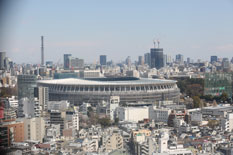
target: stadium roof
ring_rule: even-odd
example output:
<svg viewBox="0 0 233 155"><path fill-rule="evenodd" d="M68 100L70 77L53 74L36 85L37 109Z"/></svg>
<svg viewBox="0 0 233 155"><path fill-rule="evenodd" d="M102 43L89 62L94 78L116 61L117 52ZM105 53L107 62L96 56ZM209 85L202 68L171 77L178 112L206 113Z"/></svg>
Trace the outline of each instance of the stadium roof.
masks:
<svg viewBox="0 0 233 155"><path fill-rule="evenodd" d="M175 80L171 80L155 79L139 78L141 79L133 80L111 81L104 81L85 79L67 78L68 79L64 79L48 80L42 80L38 81L38 83L43 84L49 84L66 85L130 85L151 84L163 84L176 83L176 81Z"/></svg>

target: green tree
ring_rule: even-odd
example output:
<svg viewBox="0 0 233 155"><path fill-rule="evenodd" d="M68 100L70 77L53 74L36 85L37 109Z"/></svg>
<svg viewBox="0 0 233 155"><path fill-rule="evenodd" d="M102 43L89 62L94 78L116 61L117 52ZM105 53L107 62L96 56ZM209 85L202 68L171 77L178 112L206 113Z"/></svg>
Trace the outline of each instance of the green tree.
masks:
<svg viewBox="0 0 233 155"><path fill-rule="evenodd" d="M118 125L119 121L119 118L115 118L114 123L116 125Z"/></svg>
<svg viewBox="0 0 233 155"><path fill-rule="evenodd" d="M209 120L207 125L211 128L213 129L214 128L219 125L219 121L217 120Z"/></svg>
<svg viewBox="0 0 233 155"><path fill-rule="evenodd" d="M195 96L191 99L193 99L193 107L195 108L199 108L203 107L203 105L202 101L201 101L199 96Z"/></svg>
<svg viewBox="0 0 233 155"><path fill-rule="evenodd" d="M224 102L227 101L228 101L229 98L227 93L225 92L223 92L220 97L220 100Z"/></svg>
<svg viewBox="0 0 233 155"><path fill-rule="evenodd" d="M107 127L111 125L111 121L110 118L106 117L102 118L101 117L98 121L101 126L103 127Z"/></svg>
<svg viewBox="0 0 233 155"><path fill-rule="evenodd" d="M91 115L92 112L93 114L93 110L92 107L88 107L87 110L87 114L89 118Z"/></svg>

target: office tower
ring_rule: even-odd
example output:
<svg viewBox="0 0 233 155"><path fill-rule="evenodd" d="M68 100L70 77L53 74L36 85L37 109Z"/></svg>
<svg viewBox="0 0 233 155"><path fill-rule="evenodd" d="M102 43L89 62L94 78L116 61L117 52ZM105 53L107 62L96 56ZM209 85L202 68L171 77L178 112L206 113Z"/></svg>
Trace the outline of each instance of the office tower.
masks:
<svg viewBox="0 0 233 155"><path fill-rule="evenodd" d="M145 53L144 56L144 63L150 66L151 58L150 53Z"/></svg>
<svg viewBox="0 0 233 155"><path fill-rule="evenodd" d="M100 55L100 65L106 65L107 63L107 56L105 55Z"/></svg>
<svg viewBox="0 0 233 155"><path fill-rule="evenodd" d="M70 69L80 69L84 68L84 60L83 59L75 58L70 58Z"/></svg>
<svg viewBox="0 0 233 155"><path fill-rule="evenodd" d="M232 56L231 62L233 65L233 58Z"/></svg>
<svg viewBox="0 0 233 155"><path fill-rule="evenodd" d="M144 65L144 57L143 56L139 56L138 59L138 65Z"/></svg>
<svg viewBox="0 0 233 155"><path fill-rule="evenodd" d="M19 75L17 76L18 82L18 100L20 100L22 98L34 99L34 88L37 87L36 80L37 82L36 76L34 75Z"/></svg>
<svg viewBox="0 0 233 155"><path fill-rule="evenodd" d="M187 63L190 64L191 63L191 59L188 57L187 59Z"/></svg>
<svg viewBox="0 0 233 155"><path fill-rule="evenodd" d="M11 68L10 64L11 60L7 57L5 57L4 64L4 66L5 70L9 70Z"/></svg>
<svg viewBox="0 0 233 155"><path fill-rule="evenodd" d="M211 61L210 59L211 63L216 62L217 62L218 58L217 56L211 56Z"/></svg>
<svg viewBox="0 0 233 155"><path fill-rule="evenodd" d="M167 55L167 64L171 64L172 63L172 59L170 55Z"/></svg>
<svg viewBox="0 0 233 155"><path fill-rule="evenodd" d="M40 87L38 88L39 90L39 104L42 108L42 112L46 111L48 106L49 96L48 87Z"/></svg>
<svg viewBox="0 0 233 155"><path fill-rule="evenodd" d="M207 73L205 74L204 83L204 95L221 96L222 93L225 93L229 96L227 97L232 97L232 74L230 73Z"/></svg>
<svg viewBox="0 0 233 155"><path fill-rule="evenodd" d="M64 54L64 69L69 69L70 67L70 60L72 55L70 54Z"/></svg>
<svg viewBox="0 0 233 155"><path fill-rule="evenodd" d="M151 48L150 54L151 58L151 66L149 67L159 69L163 67L164 66L164 62L162 61L164 61L163 54L163 48Z"/></svg>
<svg viewBox="0 0 233 155"><path fill-rule="evenodd" d="M50 124L53 124L60 125L60 130L61 136L63 132L62 132L64 128L64 119L65 115L64 112L56 111L51 111L50 114Z"/></svg>
<svg viewBox="0 0 233 155"><path fill-rule="evenodd" d="M230 62L228 58L223 58L222 64L222 68L225 70L230 70Z"/></svg>
<svg viewBox="0 0 233 155"><path fill-rule="evenodd" d="M184 61L183 55L179 54L177 55L176 56L176 62L179 63L183 63Z"/></svg>
<svg viewBox="0 0 233 155"><path fill-rule="evenodd" d="M126 59L126 61L125 61L127 66L131 66L131 59L129 55Z"/></svg>
<svg viewBox="0 0 233 155"><path fill-rule="evenodd" d="M5 68L5 62L4 64L6 56L6 52L0 52L0 70L4 70Z"/></svg>
<svg viewBox="0 0 233 155"><path fill-rule="evenodd" d="M164 65L162 66L166 67L167 63L167 55L165 53L163 56L163 61Z"/></svg>
<svg viewBox="0 0 233 155"><path fill-rule="evenodd" d="M44 66L44 38L45 37L41 36L41 66Z"/></svg>

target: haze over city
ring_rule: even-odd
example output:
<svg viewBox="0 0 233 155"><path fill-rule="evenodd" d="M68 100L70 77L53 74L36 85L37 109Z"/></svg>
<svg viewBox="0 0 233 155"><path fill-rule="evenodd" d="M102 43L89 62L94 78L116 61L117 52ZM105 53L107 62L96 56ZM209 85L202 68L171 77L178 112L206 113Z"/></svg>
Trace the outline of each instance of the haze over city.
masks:
<svg viewBox="0 0 233 155"><path fill-rule="evenodd" d="M214 0L205 0L187 1L183 0L173 1L162 0L158 1L151 0L145 1L133 0L123 1L125 0L111 1L104 0L98 1L66 1L52 0L48 1L36 0L31 1L27 0L23 0L19 2L11 2L7 8L2 23L0 31L2 44L1 42L0 51L5 51L12 60L17 63L40 63L40 35L45 36L45 61L50 60L56 62L62 62L64 53L70 53L77 57L85 59L85 62L92 63L98 61L98 55L103 54L108 55L108 60L112 60L116 62L123 60L128 56L131 56L132 60L136 60L138 56L150 51L153 46L153 40L159 39L161 43L160 45L164 50L165 53L174 57L178 53L183 54L185 58L190 57L196 59L209 60L210 55L232 57L233 47L233 22L232 18L233 12L233 2L229 0L222 1Z"/></svg>

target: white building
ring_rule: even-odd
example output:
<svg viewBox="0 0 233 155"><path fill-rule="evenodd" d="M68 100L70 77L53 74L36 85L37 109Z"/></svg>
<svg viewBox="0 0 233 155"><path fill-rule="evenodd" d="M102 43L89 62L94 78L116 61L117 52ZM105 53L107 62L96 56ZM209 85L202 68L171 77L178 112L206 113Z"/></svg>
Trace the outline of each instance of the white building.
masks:
<svg viewBox="0 0 233 155"><path fill-rule="evenodd" d="M50 110L63 110L61 111L68 109L68 108L70 104L68 101L64 100L60 101L48 101L48 105L47 109Z"/></svg>
<svg viewBox="0 0 233 155"><path fill-rule="evenodd" d="M129 70L127 71L126 72L126 76L131 77L137 77L138 79L139 75L139 72L136 70Z"/></svg>
<svg viewBox="0 0 233 155"><path fill-rule="evenodd" d="M202 114L200 113L192 113L191 116L191 121L194 122L202 122Z"/></svg>
<svg viewBox="0 0 233 155"><path fill-rule="evenodd" d="M168 151L168 143L167 143L169 139L169 136L167 132L163 132L162 134L161 132L160 138L158 143L159 147L159 153L163 153Z"/></svg>
<svg viewBox="0 0 233 155"><path fill-rule="evenodd" d="M164 132L160 134L160 136L158 144L159 146L158 151L157 153L153 153L153 155L190 155L194 154L191 152L193 151L183 148L183 145L170 146L169 148L168 144L169 136L167 132Z"/></svg>
<svg viewBox="0 0 233 155"><path fill-rule="evenodd" d="M59 139L60 133L60 125L58 124L51 124L51 126L46 129L46 133L45 140L48 141L55 141L58 137Z"/></svg>
<svg viewBox="0 0 233 155"><path fill-rule="evenodd" d="M72 126L73 128L72 129L76 131L80 130L79 129L79 119L78 108L77 110L75 106L75 112L72 116Z"/></svg>
<svg viewBox="0 0 233 155"><path fill-rule="evenodd" d="M38 101L35 97L34 99L23 98L19 100L18 111L18 117L39 117L40 115L41 110L41 106L40 106Z"/></svg>
<svg viewBox="0 0 233 155"><path fill-rule="evenodd" d="M85 70L83 71L79 71L79 74L80 78L96 78L103 77L102 72L101 74L100 70Z"/></svg>
<svg viewBox="0 0 233 155"><path fill-rule="evenodd" d="M48 87L40 87L38 88L39 96L39 103L42 108L42 111L48 110L47 109L49 98L48 91Z"/></svg>
<svg viewBox="0 0 233 155"><path fill-rule="evenodd" d="M221 126L224 131L226 131L231 132L233 129L233 113L228 113L226 118L222 118L221 121Z"/></svg>
<svg viewBox="0 0 233 155"><path fill-rule="evenodd" d="M117 108L119 120L121 121L136 122L141 121L145 119L149 119L149 108L147 107L119 107Z"/></svg>
<svg viewBox="0 0 233 155"><path fill-rule="evenodd" d="M10 97L12 98L8 98L9 105L14 108L18 108L18 99L14 96Z"/></svg>
<svg viewBox="0 0 233 155"><path fill-rule="evenodd" d="M110 101L108 105L109 112L110 118L113 122L117 116L117 111L116 110L118 106L119 108L120 98L119 96L111 96L110 99Z"/></svg>
<svg viewBox="0 0 233 155"><path fill-rule="evenodd" d="M34 118L27 118L29 119L25 118L24 121L24 137L25 135L24 139L27 140L33 140L43 142L43 139L45 135L45 122L43 118L44 117L38 117Z"/></svg>
<svg viewBox="0 0 233 155"><path fill-rule="evenodd" d="M167 123L169 115L170 115L171 111L171 109L163 108L156 108L156 106L150 106L149 109L149 118L150 120L154 120L156 122L162 122Z"/></svg>

